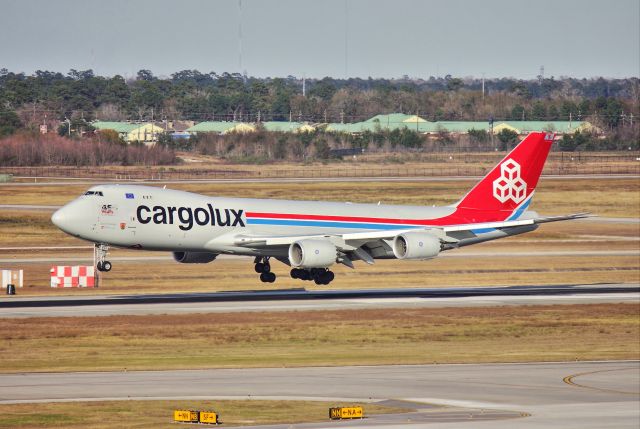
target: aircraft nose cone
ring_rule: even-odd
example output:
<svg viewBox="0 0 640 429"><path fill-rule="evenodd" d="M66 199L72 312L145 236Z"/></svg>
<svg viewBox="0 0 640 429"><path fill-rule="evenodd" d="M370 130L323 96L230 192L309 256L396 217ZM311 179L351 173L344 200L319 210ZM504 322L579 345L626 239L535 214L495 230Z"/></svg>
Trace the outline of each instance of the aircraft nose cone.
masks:
<svg viewBox="0 0 640 429"><path fill-rule="evenodd" d="M81 205L77 202L73 202L66 205L54 212L51 218L52 223L65 232L73 235L77 235L82 227L82 213L83 211Z"/></svg>
<svg viewBox="0 0 640 429"><path fill-rule="evenodd" d="M63 207L54 212L51 218L52 223L62 230L66 230L68 226L68 220L69 217L67 213L67 210Z"/></svg>

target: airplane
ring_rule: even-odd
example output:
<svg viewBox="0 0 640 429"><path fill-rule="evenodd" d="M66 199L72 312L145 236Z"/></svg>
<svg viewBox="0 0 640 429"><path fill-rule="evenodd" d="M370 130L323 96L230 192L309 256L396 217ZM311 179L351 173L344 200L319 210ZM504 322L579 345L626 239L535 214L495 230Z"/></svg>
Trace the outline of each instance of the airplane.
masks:
<svg viewBox="0 0 640 429"><path fill-rule="evenodd" d="M291 267L290 276L295 279L313 281L319 285L328 285L335 277L330 267L338 263L354 269L354 260L372 265L378 259L425 260L434 258L444 251L533 231L542 223L589 217L588 212L561 216L543 217L528 209L548 154L555 137L554 133L532 132L527 136L493 168L458 203L440 207L236 198L209 196L158 187L122 184L106 184L92 187L81 196L56 211L50 220L67 234L95 243L97 258L96 269L106 272L111 270L113 264L105 259L110 247L172 252L175 260L180 263L210 263L222 254L254 257L254 267L262 282L273 283L277 275L271 271L271 260L275 259Z"/></svg>

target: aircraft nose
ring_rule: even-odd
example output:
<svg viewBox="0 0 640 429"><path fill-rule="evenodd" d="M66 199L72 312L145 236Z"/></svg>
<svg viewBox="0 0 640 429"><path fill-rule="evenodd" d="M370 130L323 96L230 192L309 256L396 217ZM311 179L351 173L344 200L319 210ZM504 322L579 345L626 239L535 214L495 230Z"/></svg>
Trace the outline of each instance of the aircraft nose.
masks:
<svg viewBox="0 0 640 429"><path fill-rule="evenodd" d="M71 234L77 234L78 229L82 227L82 209L74 202L73 202L66 205L54 212L51 218L52 223L65 232Z"/></svg>
<svg viewBox="0 0 640 429"><path fill-rule="evenodd" d="M70 219L68 207L65 206L55 211L51 218L52 223L62 230L67 232L70 225Z"/></svg>

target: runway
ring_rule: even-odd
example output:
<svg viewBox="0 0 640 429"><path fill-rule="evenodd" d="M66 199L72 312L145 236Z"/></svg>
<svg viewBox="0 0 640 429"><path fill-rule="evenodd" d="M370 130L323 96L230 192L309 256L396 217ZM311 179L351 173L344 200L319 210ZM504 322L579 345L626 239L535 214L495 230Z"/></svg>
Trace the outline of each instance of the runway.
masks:
<svg viewBox="0 0 640 429"><path fill-rule="evenodd" d="M170 371L4 374L0 376L0 403L113 400L194 399L285 399L363 402L398 400L422 403L420 413L368 419L359 422L295 425L296 428L324 428L344 426L399 428L404 427L449 428L469 427L480 428L546 428L550 427L575 428L637 428L640 415L639 407L640 365L639 361L609 361L605 362L579 362L500 364L329 367L293 368L226 369ZM482 421L483 415L491 421Z"/></svg>
<svg viewBox="0 0 640 429"><path fill-rule="evenodd" d="M418 308L538 305L601 303L640 303L640 284L611 284L606 285L574 285L438 288L371 289L351 290L308 290L302 289L237 291L202 293L87 296L37 297L0 296L0 318L99 316L122 315L173 314L235 312L329 310L376 308Z"/></svg>

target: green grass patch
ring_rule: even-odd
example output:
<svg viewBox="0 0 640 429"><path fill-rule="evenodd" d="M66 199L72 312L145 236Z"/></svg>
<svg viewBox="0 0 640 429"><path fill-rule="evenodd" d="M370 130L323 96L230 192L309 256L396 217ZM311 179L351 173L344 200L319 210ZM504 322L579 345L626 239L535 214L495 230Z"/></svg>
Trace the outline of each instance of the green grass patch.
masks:
<svg viewBox="0 0 640 429"><path fill-rule="evenodd" d="M499 362L614 359L639 359L640 305L630 304L578 305L466 308L402 309L170 315L11 319L0 319L0 357L3 372L46 371L121 370L339 365L350 365Z"/></svg>
<svg viewBox="0 0 640 429"><path fill-rule="evenodd" d="M186 409L217 412L224 426L256 425L265 424L287 424L324 421L328 420L328 409L333 406L347 406L355 404L306 401L272 401L250 400L226 401L130 401L88 402L0 405L0 429L27 429L43 427L85 428L98 429L118 427L123 428L171 428L182 427L173 422L173 409ZM357 404L364 407L365 415L384 414L404 412L409 410L370 404Z"/></svg>

